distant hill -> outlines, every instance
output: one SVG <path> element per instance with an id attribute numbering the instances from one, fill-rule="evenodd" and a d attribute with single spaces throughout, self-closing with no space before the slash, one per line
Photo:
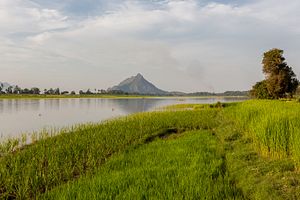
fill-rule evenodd
<path id="1" fill-rule="evenodd" d="M 118 85 L 108 89 L 108 91 L 120 91 L 131 94 L 140 94 L 159 95 L 165 95 L 169 93 L 158 88 L 154 85 L 148 81 L 140 74 L 140 73 L 135 76 L 133 76 L 123 81 Z"/>

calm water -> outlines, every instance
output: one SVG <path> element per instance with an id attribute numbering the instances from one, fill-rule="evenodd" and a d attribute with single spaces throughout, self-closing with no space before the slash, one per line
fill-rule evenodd
<path id="1" fill-rule="evenodd" d="M 227 102 L 240 101 L 245 99 L 221 98 L 168 98 L 134 99 L 93 99 L 10 99 L 0 100 L 0 140 L 9 137 L 13 137 L 21 135 L 23 133 L 30 133 L 34 131 L 38 131 L 43 129 L 58 128 L 86 122 L 97 122 L 119 116 L 122 116 L 137 112 L 150 111 L 166 105 L 192 103 L 214 103 L 218 101 Z"/>

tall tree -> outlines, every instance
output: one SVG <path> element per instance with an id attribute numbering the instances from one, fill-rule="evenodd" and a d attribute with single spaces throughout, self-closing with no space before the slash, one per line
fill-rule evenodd
<path id="1" fill-rule="evenodd" d="M 296 78 L 296 76 L 291 67 L 288 66 L 283 55 L 284 51 L 276 48 L 268 51 L 264 53 L 264 56 L 262 61 L 263 67 L 263 72 L 266 77 L 264 82 L 260 82 L 254 86 L 252 90 L 252 94 L 262 94 L 263 91 L 263 95 L 256 95 L 257 98 L 272 98 L 276 99 L 280 98 L 284 98 L 288 96 L 291 97 L 294 95 L 299 84 L 299 82 Z M 255 90 L 261 90 L 256 92 Z M 265 93 L 267 90 L 268 94 Z"/>

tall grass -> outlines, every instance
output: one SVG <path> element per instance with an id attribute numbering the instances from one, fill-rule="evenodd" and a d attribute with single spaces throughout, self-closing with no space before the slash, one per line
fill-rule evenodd
<path id="1" fill-rule="evenodd" d="M 262 154 L 280 158 L 287 157 L 291 157 L 298 163 L 300 163 L 300 104 L 293 101 L 288 101 L 252 100 L 237 104 L 237 106 L 231 108 L 226 111 L 228 116 L 232 117 L 238 124 L 241 128 L 245 130 L 249 137 L 253 138 L 256 146 Z"/>
<path id="2" fill-rule="evenodd" d="M 193 131 L 185 133 L 180 139 L 174 140 L 157 140 L 151 143 L 125 152 L 112 158 L 92 176 L 86 176 L 70 184 L 63 185 L 44 195 L 42 199 L 173 199 L 244 199 L 241 191 L 236 188 L 234 182 L 229 178 L 226 167 L 226 162 L 220 146 L 210 131 Z"/>
<path id="3" fill-rule="evenodd" d="M 148 138 L 158 134 L 160 130 L 167 128 L 179 128 L 187 130 L 202 129 L 210 129 L 216 126 L 218 122 L 215 119 L 218 111 L 214 109 L 209 110 L 195 111 L 159 112 L 137 114 L 106 122 L 100 124 L 88 125 L 77 127 L 74 131 L 68 132 L 64 132 L 59 135 L 36 141 L 35 144 L 27 146 L 23 149 L 17 148 L 11 153 L 0 157 L 0 199 L 34 199 L 40 194 L 48 191 L 57 186 L 88 173 L 92 173 L 108 159 L 111 155 L 122 151 L 130 146 L 145 143 Z"/>

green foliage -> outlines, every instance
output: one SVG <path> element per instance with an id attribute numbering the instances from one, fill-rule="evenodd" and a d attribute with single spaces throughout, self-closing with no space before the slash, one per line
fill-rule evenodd
<path id="1" fill-rule="evenodd" d="M 253 97 L 255 97 L 259 99 L 270 99 L 271 97 L 271 96 L 268 91 L 266 81 L 264 80 L 259 82 L 258 82 L 255 84 L 250 92 L 250 95 Z"/>
<path id="2" fill-rule="evenodd" d="M 283 50 L 277 49 L 273 49 L 264 53 L 263 62 L 262 60 L 263 67 L 263 71 L 266 76 L 265 80 L 257 83 L 253 88 L 251 93 L 254 97 L 261 98 L 268 98 L 270 97 L 274 99 L 289 97 L 292 97 L 295 93 L 298 86 L 299 82 L 296 78 L 296 76 L 291 67 L 288 66 L 283 55 Z"/>

